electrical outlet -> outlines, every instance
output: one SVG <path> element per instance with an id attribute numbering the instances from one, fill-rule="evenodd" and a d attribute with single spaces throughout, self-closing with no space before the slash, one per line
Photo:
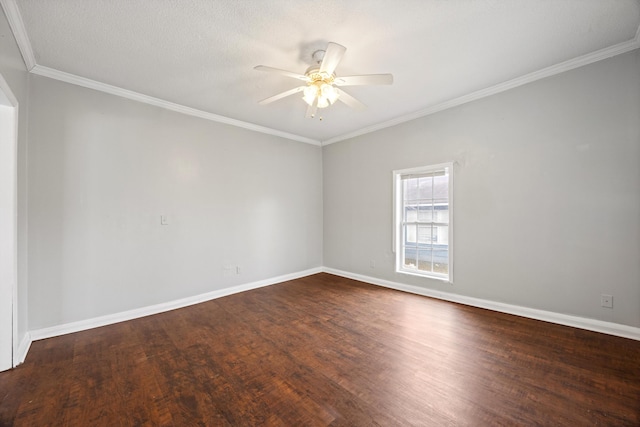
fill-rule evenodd
<path id="1" fill-rule="evenodd" d="M 601 306 L 604 307 L 609 308 L 613 308 L 613 297 L 612 295 L 602 294 L 601 297 Z"/>
<path id="2" fill-rule="evenodd" d="M 375 269 L 375 260 L 370 260 L 370 267 L 371 269 Z"/>

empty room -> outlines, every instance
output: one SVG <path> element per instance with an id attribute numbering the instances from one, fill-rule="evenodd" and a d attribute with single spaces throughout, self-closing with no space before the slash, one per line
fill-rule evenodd
<path id="1" fill-rule="evenodd" d="M 46 0 L 0 0 L 0 426 L 640 426 L 640 0 L 271 0 Z"/>

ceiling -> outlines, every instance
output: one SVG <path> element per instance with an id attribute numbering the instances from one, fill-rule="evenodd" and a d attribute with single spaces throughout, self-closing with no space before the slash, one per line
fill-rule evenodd
<path id="1" fill-rule="evenodd" d="M 387 126 L 639 47 L 640 0 L 378 0 L 48 0 L 1 0 L 28 67 L 34 72 L 197 115 L 310 143 L 328 143 Z M 348 48 L 335 73 L 339 75 L 393 73 L 393 86 L 346 87 L 346 91 L 369 106 L 365 111 L 352 110 L 341 102 L 321 111 L 323 120 L 305 118 L 306 105 L 298 94 L 262 107 L 257 101 L 299 85 L 294 78 L 253 70 L 255 65 L 265 65 L 301 73 L 310 65 L 313 51 L 324 48 L 330 40 Z"/>

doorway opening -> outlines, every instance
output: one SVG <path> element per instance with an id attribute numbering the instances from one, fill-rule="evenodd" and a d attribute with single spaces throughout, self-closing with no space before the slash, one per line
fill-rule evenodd
<path id="1" fill-rule="evenodd" d="M 0 74 L 0 372 L 17 366 L 17 217 L 17 145 L 18 103 L 4 78 Z"/>

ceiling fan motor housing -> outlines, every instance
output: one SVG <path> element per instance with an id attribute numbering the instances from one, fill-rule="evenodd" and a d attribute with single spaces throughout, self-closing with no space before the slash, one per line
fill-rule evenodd
<path id="1" fill-rule="evenodd" d="M 325 50 L 315 50 L 312 55 L 312 59 L 315 63 L 319 65 L 321 64 L 326 52 Z"/>

